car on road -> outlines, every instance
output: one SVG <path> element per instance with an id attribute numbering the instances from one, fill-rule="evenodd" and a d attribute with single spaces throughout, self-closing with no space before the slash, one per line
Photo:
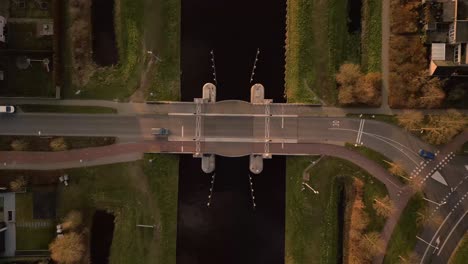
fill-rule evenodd
<path id="1" fill-rule="evenodd" d="M 431 152 L 427 151 L 423 149 L 420 149 L 418 152 L 418 154 L 422 157 L 426 159 L 432 160 L 435 159 L 435 154 Z"/>
<path id="2" fill-rule="evenodd" d="M 8 105 L 0 105 L 0 113 L 15 113 L 16 109 L 14 106 Z"/>
<path id="3" fill-rule="evenodd" d="M 164 128 L 152 128 L 151 131 L 153 135 L 160 136 L 168 136 L 170 132 L 168 129 Z"/>

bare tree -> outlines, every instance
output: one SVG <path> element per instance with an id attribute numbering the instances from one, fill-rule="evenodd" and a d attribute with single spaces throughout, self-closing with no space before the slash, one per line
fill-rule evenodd
<path id="1" fill-rule="evenodd" d="M 72 211 L 70 211 L 65 218 L 63 223 L 62 224 L 63 229 L 66 230 L 73 230 L 79 227 L 82 223 L 82 221 L 83 221 L 81 212 L 74 210 Z"/>
<path id="2" fill-rule="evenodd" d="M 379 200 L 378 199 L 374 199 L 374 201 L 373 206 L 377 213 L 378 214 L 385 217 L 389 217 L 395 210 L 394 204 L 393 203 L 389 197 L 388 195 L 383 198 Z"/>
<path id="3" fill-rule="evenodd" d="M 359 65 L 350 63 L 346 63 L 341 65 L 339 71 L 336 75 L 336 79 L 337 83 L 341 86 L 354 86 L 362 75 Z"/>
<path id="4" fill-rule="evenodd" d="M 16 192 L 24 191 L 28 183 L 28 182 L 24 176 L 20 176 L 11 182 L 10 183 L 10 187 L 11 191 Z"/>
<path id="5" fill-rule="evenodd" d="M 397 116 L 398 122 L 399 124 L 407 130 L 419 129 L 421 127 L 424 120 L 424 115 L 419 111 L 408 110 L 410 111 L 405 111 L 401 114 Z"/>
<path id="6" fill-rule="evenodd" d="M 379 233 L 375 232 L 371 232 L 371 233 L 363 235 L 363 236 L 360 242 L 361 249 L 363 250 L 363 254 L 366 254 L 370 256 L 375 256 L 379 254 L 382 254 L 385 250 L 384 246 L 384 242 L 381 237 Z"/>
<path id="7" fill-rule="evenodd" d="M 405 173 L 405 171 L 401 162 L 399 161 L 391 162 L 383 160 L 390 166 L 388 169 L 389 172 L 393 175 L 397 176 L 404 177 Z"/>
<path id="8" fill-rule="evenodd" d="M 435 77 L 436 78 L 429 78 L 431 79 L 424 78 L 424 82 L 421 85 L 422 96 L 418 99 L 420 99 L 420 106 L 422 107 L 429 108 L 433 108 L 440 107 L 442 104 L 445 98 L 445 93 L 442 88 L 443 84 L 443 83 L 439 78 Z"/>
<path id="9" fill-rule="evenodd" d="M 429 143 L 434 144 L 441 144 L 445 143 L 449 141 L 456 135 L 464 129 L 467 123 L 467 120 L 465 116 L 459 112 L 455 110 L 447 110 L 444 114 L 438 115 L 429 115 L 427 125 L 421 128 L 425 132 L 424 137 Z"/>
<path id="10" fill-rule="evenodd" d="M 411 252 L 404 256 L 399 256 L 399 257 L 401 260 L 401 264 L 416 264 L 420 263 L 421 258 L 420 257 L 416 252 L 412 251 Z"/>
<path id="11" fill-rule="evenodd" d="M 49 145 L 52 150 L 55 151 L 63 151 L 68 149 L 68 147 L 66 143 L 64 138 L 63 137 L 59 137 L 51 140 Z"/>
<path id="12" fill-rule="evenodd" d="M 28 149 L 29 147 L 29 146 L 28 142 L 22 139 L 15 139 L 17 140 L 13 140 L 10 145 L 13 150 L 16 151 L 24 151 Z"/>
<path id="13" fill-rule="evenodd" d="M 380 99 L 382 82 L 381 74 L 373 72 L 367 74 L 360 77 L 354 89 L 354 96 L 359 104 L 360 103 L 370 105 L 377 105 L 380 103 Z"/>
<path id="14" fill-rule="evenodd" d="M 60 237 L 58 237 L 49 245 L 49 249 L 51 253 L 51 258 L 55 261 L 59 263 L 70 264 L 74 264 L 79 262 L 83 257 L 86 251 L 85 245 L 84 244 L 84 240 L 81 234 L 79 234 L 72 232 L 64 235 Z"/>

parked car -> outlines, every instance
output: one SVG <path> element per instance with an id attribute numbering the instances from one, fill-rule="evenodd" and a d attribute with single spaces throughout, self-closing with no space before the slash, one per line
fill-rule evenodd
<path id="1" fill-rule="evenodd" d="M 151 130 L 153 135 L 160 136 L 168 136 L 169 134 L 170 133 L 168 129 L 164 128 L 152 128 Z"/>
<path id="2" fill-rule="evenodd" d="M 435 159 L 435 154 L 431 152 L 427 151 L 423 149 L 420 149 L 418 152 L 418 154 L 422 157 L 426 159 L 432 160 Z"/>
<path id="3" fill-rule="evenodd" d="M 6 105 L 0 105 L 0 113 L 15 113 L 16 109 L 14 106 Z"/>

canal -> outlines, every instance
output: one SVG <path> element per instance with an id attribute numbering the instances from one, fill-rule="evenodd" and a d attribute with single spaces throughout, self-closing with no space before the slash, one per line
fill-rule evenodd
<path id="1" fill-rule="evenodd" d="M 177 247 L 177 264 L 242 263 L 284 263 L 285 185 L 285 157 L 277 157 L 265 161 L 264 170 L 260 175 L 252 175 L 256 206 L 253 210 L 250 190 L 248 157 L 228 158 L 217 156 L 214 187 L 211 206 L 207 207 L 212 175 L 204 174 L 201 170 L 201 161 L 190 156 L 182 156 L 180 160 Z M 212 73 L 216 70 L 217 97 L 218 101 L 231 99 L 246 100 L 250 98 L 250 88 L 253 83 L 262 83 L 266 90 L 266 97 L 278 102 L 284 102 L 284 60 L 286 1 L 282 0 L 250 0 L 224 1 L 206 0 L 202 1 L 182 0 L 181 20 L 181 79 L 182 101 L 190 101 L 201 96 L 203 83 L 214 82 Z M 257 49 L 260 51 L 252 84 L 250 80 Z M 211 51 L 214 55 L 214 69 L 213 67 Z"/>

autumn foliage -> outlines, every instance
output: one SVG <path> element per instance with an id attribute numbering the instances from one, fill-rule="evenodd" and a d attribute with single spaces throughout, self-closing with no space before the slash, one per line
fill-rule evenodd
<path id="1" fill-rule="evenodd" d="M 376 106 L 380 104 L 381 96 L 381 74 L 373 72 L 365 74 L 361 72 L 359 65 L 348 63 L 341 65 L 340 69 L 335 78 L 339 86 L 339 93 L 338 98 L 341 105 L 363 105 Z"/>

